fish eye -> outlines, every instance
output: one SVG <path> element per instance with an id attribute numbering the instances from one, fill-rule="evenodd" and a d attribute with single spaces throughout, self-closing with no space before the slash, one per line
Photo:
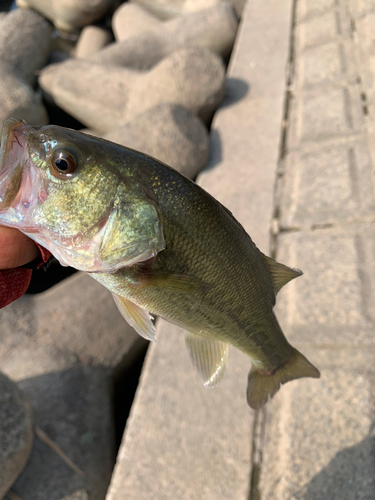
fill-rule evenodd
<path id="1" fill-rule="evenodd" d="M 59 178 L 64 179 L 70 178 L 77 168 L 78 164 L 77 160 L 73 154 L 67 151 L 60 150 L 55 152 L 52 156 L 50 160 L 51 169 L 54 176 Z"/>

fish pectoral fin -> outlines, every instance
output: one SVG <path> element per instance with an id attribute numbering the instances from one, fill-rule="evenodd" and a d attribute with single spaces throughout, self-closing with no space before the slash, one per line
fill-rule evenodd
<path id="1" fill-rule="evenodd" d="M 289 381 L 304 377 L 320 378 L 320 371 L 314 366 L 297 350 L 293 348 L 289 361 L 283 366 L 277 369 L 273 373 L 268 373 L 264 370 L 260 369 L 253 364 L 248 377 L 247 400 L 250 407 L 254 409 L 260 409 L 268 400 L 272 398 L 279 389 L 281 385 Z"/>
<path id="2" fill-rule="evenodd" d="M 149 313 L 138 306 L 132 302 L 116 294 L 112 294 L 115 302 L 120 312 L 125 319 L 129 324 L 132 327 L 136 330 L 138 334 L 147 340 L 154 342 L 156 342 L 156 329 L 152 321 L 152 317 Z"/>
<path id="3" fill-rule="evenodd" d="M 202 380 L 205 387 L 212 387 L 218 384 L 224 376 L 226 370 L 228 359 L 228 344 L 199 335 L 194 334 L 190 332 L 186 332 L 185 341 L 189 354 L 191 360 L 199 375 Z"/>
<path id="4" fill-rule="evenodd" d="M 181 274 L 165 271 L 146 271 L 140 270 L 141 274 L 143 274 L 144 279 L 140 280 L 141 284 L 148 286 L 172 290 L 189 293 L 197 291 L 206 291 L 211 288 L 211 286 L 198 278 L 194 276 Z"/>
<path id="5" fill-rule="evenodd" d="M 303 274 L 301 270 L 291 268 L 287 266 L 276 261 L 268 256 L 264 255 L 265 260 L 273 281 L 275 292 L 276 295 L 281 288 L 291 280 L 300 276 Z"/>

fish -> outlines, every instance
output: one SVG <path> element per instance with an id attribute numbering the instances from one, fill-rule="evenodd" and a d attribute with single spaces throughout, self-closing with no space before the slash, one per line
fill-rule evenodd
<path id="1" fill-rule="evenodd" d="M 199 186 L 170 167 L 149 156 L 105 140 L 53 125 L 29 126 L 26 122 L 11 118 L 4 123 L 1 136 L 0 157 L 0 224 L 16 228 L 47 249 L 64 265 L 86 272 L 110 291 L 122 316 L 141 336 L 151 341 L 156 341 L 154 317 L 159 316 L 183 329 L 188 353 L 205 387 L 213 387 L 224 377 L 228 361 L 228 346 L 232 345 L 247 355 L 251 361 L 247 390 L 247 401 L 251 408 L 259 409 L 288 381 L 304 377 L 320 378 L 319 370 L 287 341 L 273 311 L 278 290 L 291 280 L 301 275 L 301 271 L 277 262 L 261 252 L 231 212 Z"/>

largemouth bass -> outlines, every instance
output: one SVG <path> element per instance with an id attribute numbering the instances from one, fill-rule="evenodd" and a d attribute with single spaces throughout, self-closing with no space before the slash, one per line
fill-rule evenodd
<path id="1" fill-rule="evenodd" d="M 282 383 L 301 377 L 319 377 L 319 371 L 300 353 L 287 342 L 273 312 L 277 292 L 284 284 L 303 273 L 276 262 L 259 251 L 249 236 L 229 211 L 200 187 L 174 170 L 152 158 L 110 142 L 56 126 L 32 127 L 11 118 L 3 126 L 0 154 L 0 223 L 18 229 L 47 249 L 63 264 L 87 272 L 110 290 L 121 313 L 139 334 L 151 341 L 155 341 L 155 329 L 151 315 L 157 315 L 183 328 L 190 357 L 205 386 L 210 387 L 218 383 L 225 373 L 228 357 L 228 343 L 250 356 L 252 364 L 248 379 L 247 400 L 251 408 L 260 408 L 276 393 Z"/>

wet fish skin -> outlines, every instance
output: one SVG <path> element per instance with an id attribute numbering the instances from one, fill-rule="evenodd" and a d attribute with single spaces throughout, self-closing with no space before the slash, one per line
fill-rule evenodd
<path id="1" fill-rule="evenodd" d="M 227 346 L 231 344 L 247 354 L 253 363 L 249 376 L 247 398 L 251 407 L 259 408 L 288 380 L 305 376 L 318 377 L 319 371 L 288 343 L 273 312 L 276 294 L 281 286 L 302 273 L 277 263 L 260 252 L 242 227 L 228 210 L 196 184 L 164 164 L 142 154 L 109 142 L 57 127 L 49 126 L 32 128 L 16 122 L 7 125 L 7 134 L 17 136 L 24 149 L 13 156 L 27 158 L 24 170 L 38 171 L 39 183 L 46 195 L 20 222 L 9 216 L 9 206 L 0 211 L 0 222 L 18 228 L 46 247 L 62 261 L 88 272 L 111 291 L 121 312 L 140 334 L 152 340 L 155 334 L 148 313 L 162 317 L 186 330 L 186 343 L 191 357 L 206 386 L 216 385 L 224 374 L 228 355 Z M 77 169 L 72 177 L 57 181 L 51 171 L 51 157 L 56 149 L 70 152 L 77 160 Z M 2 183 L 1 170 L 10 170 L 4 153 L 0 175 L 0 200 Z M 10 150 L 9 141 L 2 140 L 2 149 Z M 20 191 L 28 181 L 20 182 Z M 40 197 L 40 189 L 33 199 Z"/>

